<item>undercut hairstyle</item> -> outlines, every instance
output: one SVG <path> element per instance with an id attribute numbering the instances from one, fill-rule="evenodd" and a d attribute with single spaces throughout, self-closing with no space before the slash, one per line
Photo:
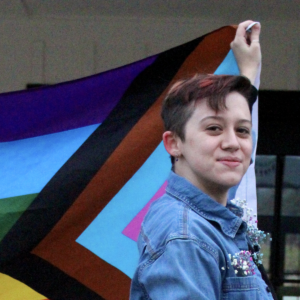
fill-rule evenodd
<path id="1" fill-rule="evenodd" d="M 210 108 L 216 112 L 226 109 L 226 98 L 229 93 L 233 92 L 237 92 L 246 98 L 251 113 L 253 104 L 256 99 L 257 91 L 251 84 L 248 78 L 243 76 L 221 75 L 206 75 L 198 74 L 193 77 L 178 81 L 172 86 L 163 102 L 161 114 L 166 131 L 171 131 L 177 135 L 182 141 L 185 141 L 185 125 L 193 113 L 195 106 L 194 104 L 199 101 L 205 101 Z M 174 157 L 171 157 L 172 163 L 174 163 Z"/>

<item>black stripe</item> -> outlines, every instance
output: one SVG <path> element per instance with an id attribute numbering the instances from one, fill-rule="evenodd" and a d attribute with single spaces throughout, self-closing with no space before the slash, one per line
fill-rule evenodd
<path id="1" fill-rule="evenodd" d="M 188 56 L 197 46 L 203 38 L 199 38 L 190 42 L 167 51 L 160 54 L 152 65 L 145 69 L 132 83 L 112 112 L 102 124 L 87 140 L 78 150 L 62 167 L 49 182 L 4 238 L 0 245 L 0 264 L 12 260 L 21 253 L 30 251 L 44 238 L 77 198 L 93 177 L 115 149 L 138 121 L 166 88 L 182 64 Z"/>
<path id="2" fill-rule="evenodd" d="M 87 299 L 92 300 L 103 300 L 105 299 L 79 282 L 52 265 L 36 256 L 31 254 L 27 254 L 16 259 L 9 265 L 0 267 L 0 271 L 24 283 L 32 288 L 39 293 L 51 300 L 64 300 L 68 299 L 85 300 Z"/>

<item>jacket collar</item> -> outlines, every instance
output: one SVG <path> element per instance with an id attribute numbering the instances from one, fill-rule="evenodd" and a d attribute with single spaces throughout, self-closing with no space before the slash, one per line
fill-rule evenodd
<path id="1" fill-rule="evenodd" d="M 241 217 L 243 216 L 243 210 L 239 207 L 233 204 L 228 202 L 226 207 L 218 203 L 187 180 L 171 171 L 168 180 L 168 184 L 166 188 L 166 192 L 171 195 L 185 203 L 193 210 L 201 216 L 207 220 L 217 222 L 220 226 L 225 235 L 234 238 L 236 234 L 240 227 L 242 231 L 246 231 L 247 225 L 242 221 Z"/>

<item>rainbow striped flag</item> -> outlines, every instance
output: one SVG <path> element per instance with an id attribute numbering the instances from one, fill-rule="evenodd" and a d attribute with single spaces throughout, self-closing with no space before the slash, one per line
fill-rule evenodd
<path id="1" fill-rule="evenodd" d="M 150 204 L 164 192 L 167 177 L 171 167 L 170 160 L 162 144 L 163 125 L 160 116 L 161 103 L 169 87 L 178 79 L 198 73 L 238 74 L 238 69 L 229 45 L 235 34 L 235 27 L 227 26 L 185 44 L 126 66 L 82 79 L 37 89 L 0 94 L 0 178 L 0 299 L 11 300 L 73 299 L 106 300 L 128 299 L 130 284 L 138 259 L 136 241 L 141 222 Z M 249 187 L 255 190 L 249 181 L 254 175 L 252 170 L 240 192 L 242 196 Z"/>

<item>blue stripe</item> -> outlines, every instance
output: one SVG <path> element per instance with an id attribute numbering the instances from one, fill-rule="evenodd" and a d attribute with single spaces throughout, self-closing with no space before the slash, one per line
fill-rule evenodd
<path id="1" fill-rule="evenodd" d="M 171 164 L 169 156 L 164 147 L 162 142 L 143 165 L 101 212 L 85 231 L 84 231 L 76 241 L 110 264 L 118 268 L 128 276 L 132 277 L 136 268 L 138 257 L 138 253 L 136 243 L 121 233 L 128 224 L 149 201 L 165 181 L 171 169 Z"/>
<path id="2" fill-rule="evenodd" d="M 214 74 L 219 75 L 239 75 L 239 69 L 235 58 L 232 50 L 231 49 L 223 61 L 217 69 Z"/>
<path id="3" fill-rule="evenodd" d="M 39 193 L 46 184 L 70 157 L 94 131 L 100 125 L 98 124 L 52 134 L 9 142 L 0 143 L 0 194 L 0 198 L 6 198 L 29 194 Z"/>

